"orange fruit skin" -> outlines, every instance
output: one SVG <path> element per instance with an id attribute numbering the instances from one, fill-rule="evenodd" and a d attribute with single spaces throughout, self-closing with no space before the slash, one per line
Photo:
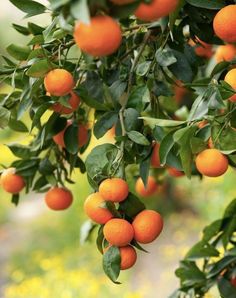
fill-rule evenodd
<path id="1" fill-rule="evenodd" d="M 0 183 L 2 187 L 5 191 L 10 193 L 15 194 L 19 193 L 25 186 L 25 183 L 23 178 L 19 175 L 15 174 L 16 170 L 15 168 L 9 168 L 5 170 L 4 170 L 0 178 Z"/>
<path id="2" fill-rule="evenodd" d="M 79 124 L 78 129 L 78 134 L 79 148 L 83 147 L 88 141 L 88 131 L 86 126 L 84 125 Z M 65 145 L 64 138 L 64 134 L 69 125 L 71 125 L 71 121 L 69 121 L 68 120 L 67 125 L 64 129 L 54 136 L 53 137 L 54 142 L 61 147 L 63 148 L 67 147 Z"/>
<path id="3" fill-rule="evenodd" d="M 180 171 L 175 168 L 171 167 L 170 167 L 168 168 L 167 169 L 167 170 L 170 176 L 174 177 L 176 178 L 185 176 L 184 172 Z"/>
<path id="4" fill-rule="evenodd" d="M 125 270 L 130 268 L 133 267 L 136 262 L 137 258 L 137 254 L 135 249 L 130 245 L 122 247 L 119 248 L 121 260 L 120 268 L 121 270 Z M 110 245 L 104 249 L 104 253 L 112 246 Z"/>
<path id="5" fill-rule="evenodd" d="M 228 167 L 228 161 L 227 157 L 222 154 L 219 150 L 215 149 L 205 149 L 205 150 L 198 154 L 196 158 L 196 166 L 199 172 L 203 175 L 210 177 L 217 177 L 222 175 L 227 171 Z"/>
<path id="6" fill-rule="evenodd" d="M 112 245 L 120 247 L 127 246 L 132 240 L 134 236 L 134 231 L 132 225 L 127 221 L 123 219 L 115 218 L 110 220 L 105 224 L 103 231 L 105 239 Z"/>
<path id="7" fill-rule="evenodd" d="M 64 210 L 70 207 L 73 201 L 73 197 L 71 192 L 67 189 L 60 187 L 55 187 L 51 189 L 46 193 L 45 198 L 46 205 L 51 209 L 57 211 Z"/>
<path id="8" fill-rule="evenodd" d="M 103 180 L 99 187 L 99 192 L 104 199 L 104 200 L 114 202 L 120 202 L 126 199 L 129 193 L 129 189 L 128 185 L 126 181 L 120 178 L 109 178 L 107 179 Z"/>
<path id="9" fill-rule="evenodd" d="M 150 243 L 156 239 L 159 236 L 163 229 L 163 220 L 161 216 L 158 212 L 151 210 L 143 210 L 136 216 L 132 224 L 134 231 L 134 238 L 137 242 L 145 244 Z"/>
<path id="10" fill-rule="evenodd" d="M 105 202 L 101 195 L 98 193 L 94 193 L 90 195 L 89 195 L 85 201 L 84 204 L 84 210 L 88 217 L 95 222 L 99 224 L 104 224 L 110 220 L 113 216 L 111 212 L 107 209 L 105 207 Z"/>
<path id="11" fill-rule="evenodd" d="M 53 104 L 51 108 L 54 112 L 56 112 L 60 114 L 70 114 L 77 110 L 80 104 L 80 98 L 73 92 L 71 92 L 71 96 L 68 101 L 69 105 L 70 103 L 71 108 L 61 105 L 63 104 L 57 103 Z"/>
<path id="12" fill-rule="evenodd" d="M 228 45 L 222 45 L 218 47 L 216 51 L 215 56 L 214 56 L 217 63 L 224 61 L 229 61 L 233 60 L 236 56 L 236 47 L 230 44 L 226 44 Z"/>
<path id="13" fill-rule="evenodd" d="M 207 125 L 208 123 L 208 121 L 207 120 L 203 120 L 201 121 L 197 124 L 197 125 L 199 129 L 201 129 Z"/>
<path id="14" fill-rule="evenodd" d="M 227 82 L 236 92 L 236 69 L 233 69 L 229 71 L 226 75 L 224 79 L 226 83 Z M 229 101 L 236 102 L 236 94 L 234 95 L 228 99 L 231 100 Z"/>
<path id="15" fill-rule="evenodd" d="M 176 84 L 174 86 L 174 97 L 175 101 L 179 104 L 181 103 L 184 97 L 188 92 L 186 88 L 182 86 L 181 87 L 181 82 L 176 82 Z"/>
<path id="16" fill-rule="evenodd" d="M 220 38 L 226 42 L 231 43 L 232 43 L 236 42 L 236 4 L 232 4 L 234 5 L 228 5 L 224 7 L 218 12 L 214 18 L 213 22 L 213 26 L 215 34 Z"/>
<path id="17" fill-rule="evenodd" d="M 160 144 L 156 143 L 153 148 L 152 154 L 151 157 L 151 166 L 154 168 L 161 168 L 160 159 L 159 154 Z"/>
<path id="18" fill-rule="evenodd" d="M 173 12 L 176 8 L 179 2 L 179 0 L 154 0 L 149 4 L 141 3 L 135 12 L 135 16 L 141 20 L 146 21 L 154 21 L 160 18 L 164 17 Z"/>
<path id="19" fill-rule="evenodd" d="M 48 93 L 53 96 L 63 96 L 71 92 L 75 85 L 73 77 L 67 70 L 63 69 L 54 69 L 47 74 L 44 79 L 44 84 L 45 88 Z"/>
<path id="20" fill-rule="evenodd" d="M 136 193 L 143 197 L 149 197 L 153 195 L 157 190 L 158 189 L 158 185 L 157 185 L 154 177 L 153 176 L 149 176 L 148 178 L 146 188 L 141 178 L 140 176 L 136 182 L 135 187 Z"/>
<path id="21" fill-rule="evenodd" d="M 236 277 L 232 277 L 230 281 L 233 286 L 236 287 Z"/>
<path id="22" fill-rule="evenodd" d="M 110 0 L 111 2 L 117 5 L 123 5 L 131 3 L 132 3 L 136 0 Z"/>
<path id="23" fill-rule="evenodd" d="M 74 38 L 77 45 L 82 51 L 86 53 L 96 57 L 96 56 L 100 57 L 112 54 L 118 49 L 121 43 L 122 39 L 122 33 L 119 25 L 114 19 L 109 16 L 96 16 L 91 18 L 90 24 L 85 24 L 81 22 L 77 23 L 74 30 Z"/>

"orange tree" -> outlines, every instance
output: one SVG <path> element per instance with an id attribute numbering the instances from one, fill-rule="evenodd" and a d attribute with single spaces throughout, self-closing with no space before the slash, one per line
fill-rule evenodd
<path id="1" fill-rule="evenodd" d="M 0 70 L 1 82 L 11 86 L 11 93 L 0 95 L 0 127 L 32 135 L 29 145 L 12 144 L 8 146 L 17 159 L 2 172 L 1 187 L 11 193 L 13 203 L 18 204 L 20 190 L 44 192 L 46 204 L 53 210 L 67 209 L 74 201 L 68 186 L 72 181 L 70 175 L 76 167 L 83 173 L 87 172 L 88 180 L 95 192 L 85 200 L 84 210 L 94 223 L 87 226 L 87 238 L 98 223 L 97 247 L 103 255 L 103 269 L 110 279 L 116 283 L 121 269 L 131 268 L 136 260 L 136 249 L 144 250 L 141 245 L 155 240 L 163 229 L 163 219 L 157 211 L 145 210 L 145 206 L 129 189 L 126 177 L 129 172 L 140 178 L 136 184 L 139 195 L 148 196 L 156 191 L 162 172 L 166 170 L 174 177 L 206 176 L 215 177 L 225 174 L 229 166 L 236 167 L 236 115 L 235 100 L 236 76 L 235 72 L 236 14 L 236 5 L 234 0 L 148 0 L 144 1 L 138 0 L 50 0 L 48 7 L 31 0 L 9 0 L 28 17 L 49 12 L 52 18 L 49 25 L 43 27 L 31 22 L 25 26 L 13 24 L 14 29 L 29 38 L 27 45 L 17 45 L 13 43 L 7 47 L 8 57 L 2 56 L 4 62 Z M 234 200 L 225 212 L 224 217 L 205 229 L 203 239 L 192 248 L 176 273 L 181 280 L 181 287 L 171 297 L 202 297 L 213 285 L 217 284 L 222 297 L 236 297 L 235 280 L 236 272 L 235 268 L 236 258 L 234 233 L 236 229 L 236 204 Z M 92 132 L 98 140 L 111 128 L 115 131 L 115 142 L 96 146 L 88 155 L 85 161 L 80 156 L 88 147 Z M 26 113 L 31 122 L 29 132 L 23 120 Z M 42 117 L 47 111 L 48 121 Z"/>

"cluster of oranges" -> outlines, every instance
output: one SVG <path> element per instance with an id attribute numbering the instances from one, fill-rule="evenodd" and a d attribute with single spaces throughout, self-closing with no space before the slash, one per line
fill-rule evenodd
<path id="1" fill-rule="evenodd" d="M 119 212 L 119 208 L 115 210 L 119 213 L 114 213 L 110 211 L 106 204 L 108 202 L 113 203 L 115 209 L 118 204 L 126 200 L 129 194 L 129 188 L 127 182 L 120 178 L 109 178 L 102 181 L 97 192 L 89 195 L 84 204 L 84 209 L 89 218 L 93 221 L 99 224 L 104 225 L 103 229 L 104 239 L 104 254 L 108 251 L 111 246 L 119 247 L 121 259 L 120 269 L 123 270 L 130 268 L 135 264 L 137 257 L 135 249 L 131 244 L 134 240 L 140 243 L 145 244 L 152 242 L 159 236 L 163 228 L 163 221 L 161 216 L 158 212 L 151 210 L 144 210 L 138 213 L 135 217 L 128 220 L 125 218 L 125 214 Z"/>

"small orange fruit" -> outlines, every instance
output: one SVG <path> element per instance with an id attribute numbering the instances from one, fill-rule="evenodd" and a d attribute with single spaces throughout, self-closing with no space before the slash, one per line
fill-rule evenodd
<path id="1" fill-rule="evenodd" d="M 176 85 L 175 83 L 173 87 L 174 91 L 173 89 L 174 94 L 174 98 L 178 105 L 179 104 L 180 104 L 188 92 L 188 91 L 183 85 L 180 81 L 176 81 Z"/>
<path id="2" fill-rule="evenodd" d="M 0 178 L 0 183 L 2 187 L 5 191 L 10 193 L 15 194 L 19 193 L 25 186 L 25 183 L 23 178 L 19 175 L 15 174 L 16 173 L 16 169 L 14 168 L 9 168 L 4 170 Z"/>
<path id="3" fill-rule="evenodd" d="M 134 231 L 134 239 L 138 242 L 145 244 L 149 243 L 155 240 L 160 234 L 163 228 L 163 220 L 161 216 L 158 212 L 151 210 L 143 210 L 136 216 L 132 224 Z"/>
<path id="4" fill-rule="evenodd" d="M 215 149 L 205 149 L 205 150 L 198 154 L 196 158 L 196 166 L 199 172 L 203 175 L 211 177 L 217 177 L 222 175 L 227 171 L 228 167 L 228 160 L 226 156 L 222 154 L 219 150 Z"/>
<path id="5" fill-rule="evenodd" d="M 113 218 L 113 216 L 111 212 L 105 207 L 105 202 L 101 195 L 97 192 L 98 193 L 94 193 L 88 196 L 84 203 L 84 208 L 85 212 L 90 219 L 99 224 L 104 224 L 112 218 Z"/>
<path id="6" fill-rule="evenodd" d="M 84 52 L 93 56 L 97 56 L 99 57 L 109 55 L 115 52 L 119 47 L 121 43 L 122 39 L 122 33 L 119 25 L 114 19 L 109 16 L 99 16 L 91 17 L 91 21 L 88 25 L 81 22 L 77 23 L 74 30 L 74 38 L 78 47 Z"/>
<path id="7" fill-rule="evenodd" d="M 46 90 L 50 95 L 55 96 L 63 96 L 71 92 L 75 85 L 73 77 L 70 72 L 64 69 L 54 69 L 47 74 L 44 79 L 44 85 Z"/>
<path id="8" fill-rule="evenodd" d="M 132 225 L 127 221 L 123 219 L 115 218 L 110 220 L 105 224 L 103 231 L 105 239 L 112 245 L 120 247 L 127 246 L 132 240 L 134 236 L 134 231 Z"/>
<path id="9" fill-rule="evenodd" d="M 179 0 L 154 0 L 150 2 L 152 3 L 142 3 L 140 4 L 135 12 L 135 16 L 141 20 L 146 21 L 154 21 L 158 19 L 166 16 L 173 12 L 176 8 L 179 2 Z"/>
<path id="10" fill-rule="evenodd" d="M 199 129 L 201 129 L 207 125 L 208 123 L 208 121 L 207 120 L 203 120 L 201 121 L 197 124 L 197 125 Z"/>
<path id="11" fill-rule="evenodd" d="M 154 168 L 159 168 L 161 167 L 159 154 L 160 144 L 156 143 L 153 148 L 152 154 L 151 157 L 151 166 Z"/>
<path id="12" fill-rule="evenodd" d="M 110 0 L 111 2 L 117 5 L 123 5 L 132 3 L 136 0 Z"/>
<path id="13" fill-rule="evenodd" d="M 148 178 L 146 188 L 143 182 L 141 177 L 140 176 L 136 182 L 135 189 L 137 193 L 138 194 L 143 197 L 149 197 L 153 195 L 157 190 L 158 186 L 156 183 L 155 178 L 153 176 L 149 176 Z"/>
<path id="14" fill-rule="evenodd" d="M 130 268 L 133 267 L 136 262 L 137 258 L 137 254 L 135 249 L 131 246 L 130 245 L 122 247 L 119 248 L 121 260 L 120 268 L 121 270 L 125 270 Z M 109 246 L 104 249 L 104 254 L 108 249 L 112 246 Z"/>
<path id="15" fill-rule="evenodd" d="M 60 114 L 70 114 L 77 110 L 79 106 L 80 102 L 80 98 L 73 92 L 71 92 L 71 96 L 68 101 L 68 102 L 71 107 L 71 108 L 64 106 L 60 103 L 56 103 L 52 105 L 51 109 L 55 112 L 56 112 Z"/>
<path id="16" fill-rule="evenodd" d="M 212 57 L 213 53 L 212 45 L 206 43 L 201 40 L 197 37 L 196 36 L 196 41 L 197 39 L 198 43 L 195 48 L 195 52 L 197 56 L 201 57 L 208 58 L 208 59 Z"/>
<path id="17" fill-rule="evenodd" d="M 60 187 L 54 187 L 47 192 L 45 197 L 45 201 L 48 207 L 53 210 L 57 211 L 62 210 L 69 208 L 73 201 L 73 197 L 71 192 L 67 189 Z"/>
<path id="18" fill-rule="evenodd" d="M 120 178 L 110 178 L 103 180 L 99 187 L 99 192 L 104 199 L 104 200 L 109 201 L 116 202 L 120 202 L 126 199 L 128 195 L 129 191 L 129 189 L 128 185 L 126 181 Z"/>
<path id="19" fill-rule="evenodd" d="M 222 8 L 216 15 L 213 21 L 213 27 L 216 35 L 220 38 L 226 42 L 231 43 L 232 43 L 236 42 L 236 17 L 235 19 L 236 13 L 236 4 L 232 4 L 234 5 L 228 5 Z"/>
<path id="20" fill-rule="evenodd" d="M 236 56 L 236 47 L 234 45 L 228 44 L 227 45 L 223 45 L 219 46 L 218 47 L 216 51 L 215 56 L 214 56 L 217 63 L 224 61 L 229 61 L 233 60 Z"/>
<path id="21" fill-rule="evenodd" d="M 180 171 L 175 168 L 172 167 L 168 167 L 167 170 L 170 176 L 174 177 L 176 178 L 185 176 L 184 172 Z"/>
<path id="22" fill-rule="evenodd" d="M 230 282 L 235 288 L 236 286 L 236 275 L 234 278 L 233 276 L 230 280 Z"/>
<path id="23" fill-rule="evenodd" d="M 88 131 L 86 126 L 81 124 L 79 124 L 78 127 L 78 136 L 79 148 L 83 147 L 88 141 Z M 68 120 L 67 122 L 67 126 L 64 129 L 54 136 L 53 137 L 54 142 L 61 147 L 63 148 L 67 147 L 65 145 L 64 138 L 64 134 L 69 125 L 71 125 L 72 122 Z"/>
<path id="24" fill-rule="evenodd" d="M 236 69 L 233 69 L 229 71 L 226 75 L 224 79 L 225 82 L 228 83 L 236 92 Z M 233 102 L 236 102 L 236 94 L 231 97 L 230 98 L 229 100 Z"/>

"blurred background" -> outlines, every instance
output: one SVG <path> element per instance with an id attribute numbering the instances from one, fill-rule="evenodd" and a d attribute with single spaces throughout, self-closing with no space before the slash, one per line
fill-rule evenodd
<path id="1" fill-rule="evenodd" d="M 84 175 L 74 172 L 73 179 L 77 182 L 72 188 L 75 200 L 71 208 L 67 211 L 59 213 L 48 210 L 45 206 L 42 195 L 33 193 L 24 196 L 17 208 L 11 204 L 9 195 L 0 190 L 0 297 L 7 298 L 73 298 L 77 297 L 90 298 L 122 297 L 127 298 L 167 298 L 178 286 L 178 281 L 174 274 L 179 262 L 184 256 L 187 251 L 200 237 L 200 232 L 204 226 L 222 215 L 223 209 L 236 195 L 235 182 L 235 173 L 230 169 L 224 177 L 200 180 L 196 178 L 190 181 L 184 177 L 173 179 L 164 173 L 164 185 L 154 197 L 144 200 L 148 207 L 160 211 L 165 219 L 165 228 L 161 236 L 152 244 L 145 247 L 150 253 L 138 252 L 138 260 L 134 268 L 126 272 L 122 272 L 120 277 L 121 285 L 113 285 L 103 273 L 100 253 L 97 251 L 94 239 L 84 245 L 80 244 L 80 226 L 87 220 L 83 212 L 83 202 L 91 190 Z M 11 23 L 24 24 L 30 20 L 24 20 L 22 14 L 7 0 L 1 0 L 0 7 L 0 52 L 5 54 L 4 48 L 11 43 L 27 44 L 27 39 L 13 30 Z M 14 158 L 8 149 L 6 145 L 13 142 L 27 143 L 29 136 L 6 129 L 0 132 L 0 164 L 9 165 Z M 51 20 L 49 15 L 31 18 L 30 21 L 35 21 L 42 25 L 48 24 Z M 112 135 L 107 136 L 98 142 L 112 142 Z M 93 139 L 88 151 L 98 143 Z M 7 92 L 7 86 L 0 86 L 2 92 Z M 220 297 L 213 293 L 207 297 Z M 134 181 L 131 176 L 131 186 Z"/>

